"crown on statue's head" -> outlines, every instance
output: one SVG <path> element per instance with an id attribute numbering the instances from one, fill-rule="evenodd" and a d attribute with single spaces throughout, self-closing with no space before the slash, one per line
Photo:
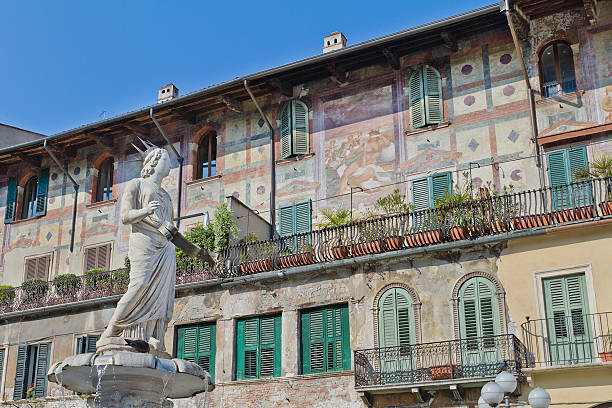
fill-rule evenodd
<path id="1" fill-rule="evenodd" d="M 132 146 L 138 151 L 140 155 L 142 160 L 144 161 L 144 160 L 150 152 L 158 148 L 157 146 L 149 142 L 144 140 L 139 137 L 137 137 L 140 141 L 141 142 L 145 149 L 144 151 L 140 149 L 135 145 L 132 142 Z"/>

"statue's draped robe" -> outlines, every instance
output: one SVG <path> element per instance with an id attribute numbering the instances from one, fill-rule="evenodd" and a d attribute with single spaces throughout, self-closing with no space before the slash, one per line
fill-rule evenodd
<path id="1" fill-rule="evenodd" d="M 152 337 L 160 341 L 162 346 L 167 325 L 172 316 L 175 288 L 176 258 L 174 245 L 170 242 L 156 229 L 165 221 L 172 221 L 172 202 L 167 192 L 145 179 L 140 178 L 129 181 L 121 199 L 121 216 L 126 224 L 129 210 L 145 208 L 150 201 L 159 201 L 160 205 L 153 214 L 131 224 L 131 233 L 129 237 L 130 280 L 128 289 L 119 302 L 108 327 L 113 327 L 113 336 L 120 336 L 123 330 L 123 338 L 147 340 Z"/>

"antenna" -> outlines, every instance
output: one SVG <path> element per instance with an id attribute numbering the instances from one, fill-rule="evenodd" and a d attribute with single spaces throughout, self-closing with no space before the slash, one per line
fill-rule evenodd
<path id="1" fill-rule="evenodd" d="M 108 111 L 104 110 L 98 115 L 98 117 L 104 119 L 102 120 L 106 119 L 106 116 L 107 112 Z"/>

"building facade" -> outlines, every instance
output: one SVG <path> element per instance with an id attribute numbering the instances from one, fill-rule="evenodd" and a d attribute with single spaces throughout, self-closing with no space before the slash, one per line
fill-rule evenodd
<path id="1" fill-rule="evenodd" d="M 175 311 L 165 340 L 176 356 L 201 363 L 215 378 L 215 391 L 174 403 L 178 406 L 261 407 L 475 406 L 481 386 L 503 369 L 516 375 L 520 386 L 513 398 L 524 401 L 532 387 L 545 387 L 557 406 L 609 406 L 611 399 L 612 303 L 609 298 L 611 254 L 605 250 L 612 239 L 609 173 L 603 171 L 586 179 L 577 177 L 581 170 L 608 157 L 612 119 L 612 1 L 541 2 L 522 0 L 483 8 L 353 46 L 338 32 L 325 38 L 323 54 L 180 96 L 174 84 L 160 88 L 158 104 L 35 141 L 0 150 L 1 282 L 7 287 L 0 292 L 0 396 L 12 405 L 28 404 L 85 406 L 83 396 L 73 396 L 46 380 L 48 367 L 77 352 L 91 352 L 128 280 L 127 235 L 119 217 L 122 188 L 140 172 L 139 152 L 132 146 L 141 138 L 167 148 L 175 162 L 163 186 L 173 198 L 177 223 L 187 233 L 225 204 L 232 211 L 241 240 L 220 251 L 217 268 L 183 265 L 178 269 Z M 335 222 L 342 209 L 352 223 Z M 397 196 L 403 205 L 384 207 Z"/>

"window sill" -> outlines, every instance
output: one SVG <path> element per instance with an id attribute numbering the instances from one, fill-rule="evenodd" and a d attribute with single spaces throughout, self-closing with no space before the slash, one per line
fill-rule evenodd
<path id="1" fill-rule="evenodd" d="M 578 90 L 573 92 L 568 93 L 564 93 L 560 95 L 551 97 L 543 97 L 541 96 L 535 101 L 536 105 L 548 105 L 555 104 L 561 102 L 566 102 L 569 100 L 577 100 L 579 96 L 584 94 L 586 92 L 583 90 Z"/>
<path id="2" fill-rule="evenodd" d="M 315 153 L 307 153 L 309 154 L 299 155 L 294 156 L 284 159 L 279 159 L 275 161 L 275 164 L 282 164 L 299 161 L 313 157 L 314 157 Z"/>
<path id="3" fill-rule="evenodd" d="M 44 217 L 44 215 L 38 215 L 40 216 L 35 216 L 30 218 L 24 219 L 14 220 L 10 222 L 5 223 L 7 224 L 16 225 L 22 224 L 26 224 L 31 221 L 35 221 L 39 219 Z"/>
<path id="4" fill-rule="evenodd" d="M 101 207 L 110 206 L 114 205 L 117 201 L 117 197 L 113 199 L 104 201 L 100 201 L 87 204 L 86 207 L 86 208 L 91 209 Z"/>
<path id="5" fill-rule="evenodd" d="M 406 136 L 408 136 L 425 132 L 431 131 L 450 126 L 450 122 L 448 120 L 447 122 L 443 122 L 438 124 L 431 125 L 427 125 L 423 127 L 415 129 L 408 129 L 404 132 Z"/>
<path id="6" fill-rule="evenodd" d="M 289 380 L 299 381 L 297 380 L 312 380 L 324 378 L 335 377 L 354 376 L 354 370 L 342 370 L 340 371 L 335 371 L 319 373 L 284 376 L 274 377 L 267 377 L 255 379 L 251 379 L 235 380 L 223 382 L 217 382 L 216 385 L 221 386 L 228 386 L 248 384 L 253 384 L 275 382 L 286 382 Z"/>
<path id="7" fill-rule="evenodd" d="M 192 180 L 186 182 L 186 185 L 190 186 L 191 185 L 206 184 L 209 182 L 220 179 L 222 176 L 219 174 L 216 175 L 204 178 Z"/>

